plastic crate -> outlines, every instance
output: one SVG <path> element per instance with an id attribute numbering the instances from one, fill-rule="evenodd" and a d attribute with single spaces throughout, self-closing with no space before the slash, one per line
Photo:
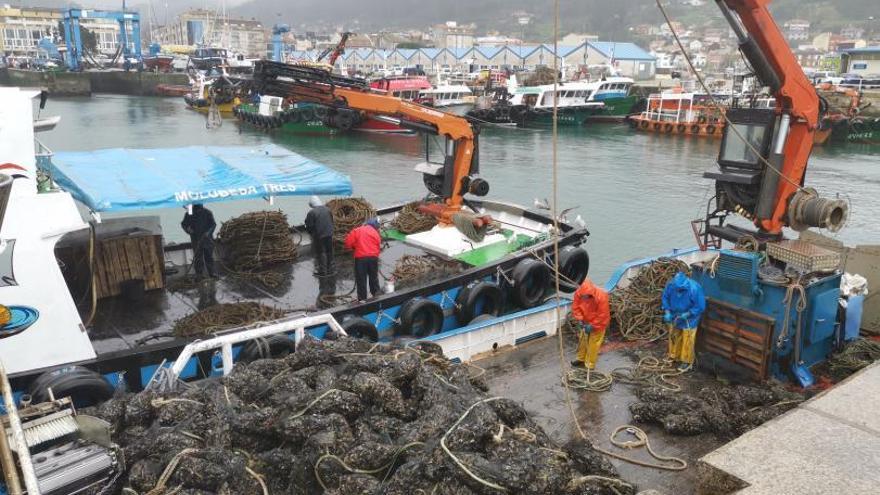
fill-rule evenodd
<path id="1" fill-rule="evenodd" d="M 785 240 L 767 244 L 767 254 L 771 258 L 784 262 L 789 266 L 803 273 L 823 272 L 834 271 L 840 266 L 841 260 L 840 254 L 812 243 L 799 240 Z"/>

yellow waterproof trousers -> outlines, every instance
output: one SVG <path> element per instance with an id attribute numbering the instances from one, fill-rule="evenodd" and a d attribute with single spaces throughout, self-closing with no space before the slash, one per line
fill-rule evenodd
<path id="1" fill-rule="evenodd" d="M 580 330 L 577 352 L 577 360 L 584 362 L 586 367 L 590 369 L 594 369 L 597 361 L 600 349 L 604 340 L 605 330 L 599 331 L 594 329 L 589 333 Z"/>
<path id="2" fill-rule="evenodd" d="M 695 355 L 696 328 L 686 329 L 676 329 L 673 324 L 669 326 L 668 353 L 669 359 L 691 365 L 694 363 Z"/>

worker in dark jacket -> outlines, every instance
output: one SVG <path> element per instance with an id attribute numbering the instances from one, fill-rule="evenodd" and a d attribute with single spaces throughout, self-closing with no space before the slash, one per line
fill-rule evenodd
<path id="1" fill-rule="evenodd" d="M 683 371 L 690 370 L 694 362 L 694 350 L 698 325 L 706 306 L 704 291 L 700 284 L 692 279 L 682 272 L 678 272 L 665 286 L 662 296 L 662 308 L 664 312 L 664 320 L 668 325 L 669 332 L 668 349 L 668 359 L 680 362 L 679 369 Z"/>
<path id="2" fill-rule="evenodd" d="M 321 200 L 316 196 L 312 196 L 309 202 L 310 210 L 305 219 L 305 227 L 311 237 L 313 252 L 315 259 L 315 275 L 326 275 L 330 274 L 334 271 L 333 248 L 333 240 L 334 224 L 332 214 L 328 207 L 322 204 Z"/>
<path id="3" fill-rule="evenodd" d="M 372 296 L 376 296 L 379 292 L 378 269 L 378 259 L 381 248 L 381 238 L 379 232 L 379 223 L 377 218 L 372 218 L 363 225 L 352 230 L 346 237 L 344 243 L 345 248 L 354 252 L 355 266 L 355 277 L 358 300 L 363 301 L 367 299 L 367 283 L 369 280 L 369 289 Z"/>
<path id="4" fill-rule="evenodd" d="M 181 223 L 183 230 L 190 236 L 194 257 L 193 266 L 197 276 L 202 277 L 206 267 L 209 276 L 213 278 L 217 277 L 214 267 L 214 260 L 213 256 L 214 244 L 213 237 L 216 224 L 212 212 L 200 204 L 194 204 L 190 213 L 188 212 Z"/>

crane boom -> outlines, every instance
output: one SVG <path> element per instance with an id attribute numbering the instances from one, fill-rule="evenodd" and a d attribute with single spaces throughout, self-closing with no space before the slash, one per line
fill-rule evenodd
<path id="1" fill-rule="evenodd" d="M 727 110 L 730 125 L 725 127 L 718 161 L 720 172 L 707 172 L 704 176 L 716 180 L 716 211 L 706 219 L 706 232 L 731 241 L 746 233 L 723 225 L 723 216 L 734 211 L 752 221 L 758 229 L 758 236 L 773 238 L 780 237 L 785 226 L 803 230 L 809 227 L 820 227 L 835 231 L 843 227 L 848 211 L 845 201 L 820 198 L 815 191 L 803 188 L 805 174 L 820 119 L 820 99 L 791 50 L 783 34 L 767 8 L 772 0 L 715 0 L 718 6 L 738 38 L 739 48 L 762 83 L 769 87 L 776 101 L 776 109 L 740 108 Z M 719 226 L 710 226 L 711 218 L 720 218 Z"/>
<path id="2" fill-rule="evenodd" d="M 281 96 L 300 102 L 311 102 L 329 107 L 335 112 L 358 111 L 370 115 L 393 119 L 402 126 L 447 138 L 452 144 L 451 151 L 441 173 L 443 185 L 440 189 L 445 205 L 440 220 L 445 223 L 451 223 L 452 216 L 461 210 L 464 194 L 469 192 L 478 195 L 488 194 L 488 184 L 482 179 L 474 177 L 478 170 L 477 130 L 468 119 L 395 97 L 371 92 L 367 83 L 361 80 L 335 75 L 319 68 L 286 64 L 262 60 L 256 63 L 254 71 L 254 88 L 262 94 Z"/>

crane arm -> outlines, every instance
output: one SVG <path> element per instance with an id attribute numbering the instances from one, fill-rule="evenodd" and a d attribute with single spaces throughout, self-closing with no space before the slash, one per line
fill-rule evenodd
<path id="1" fill-rule="evenodd" d="M 784 227 L 803 228 L 817 226 L 835 230 L 841 227 L 846 214 L 845 207 L 838 202 L 818 198 L 815 192 L 808 192 L 802 188 L 815 134 L 820 122 L 820 101 L 815 89 L 807 78 L 768 9 L 771 0 L 716 0 L 717 5 L 738 38 L 740 50 L 762 83 L 770 88 L 777 103 L 771 122 L 759 124 L 764 128 L 759 132 L 757 121 L 765 122 L 760 110 L 737 110 L 735 119 L 733 110 L 727 112 L 732 124 L 726 127 L 719 162 L 721 174 L 706 174 L 713 177 L 726 198 L 720 201 L 720 209 L 739 212 L 752 219 L 761 232 L 775 236 L 781 235 Z M 742 131 L 761 142 L 757 154 L 744 153 L 743 148 Z M 765 134 L 770 140 L 763 142 Z"/>
<path id="2" fill-rule="evenodd" d="M 342 32 L 340 40 L 334 47 L 329 47 L 322 51 L 316 59 L 316 62 L 319 62 L 329 55 L 330 57 L 327 62 L 331 67 L 335 65 L 336 60 L 345 52 L 345 46 L 349 38 L 354 33 L 348 32 Z"/>
<path id="3" fill-rule="evenodd" d="M 466 118 L 391 96 L 374 93 L 364 81 L 331 74 L 324 69 L 286 64 L 262 60 L 256 63 L 254 71 L 255 88 L 261 93 L 291 98 L 296 101 L 315 103 L 341 110 L 347 109 L 397 120 L 403 126 L 450 139 L 455 143 L 452 157 L 450 186 L 444 195 L 445 205 L 441 219 L 446 223 L 451 222 L 451 216 L 461 210 L 464 194 L 468 192 L 469 177 L 475 172 L 474 167 L 478 153 L 474 126 Z"/>

